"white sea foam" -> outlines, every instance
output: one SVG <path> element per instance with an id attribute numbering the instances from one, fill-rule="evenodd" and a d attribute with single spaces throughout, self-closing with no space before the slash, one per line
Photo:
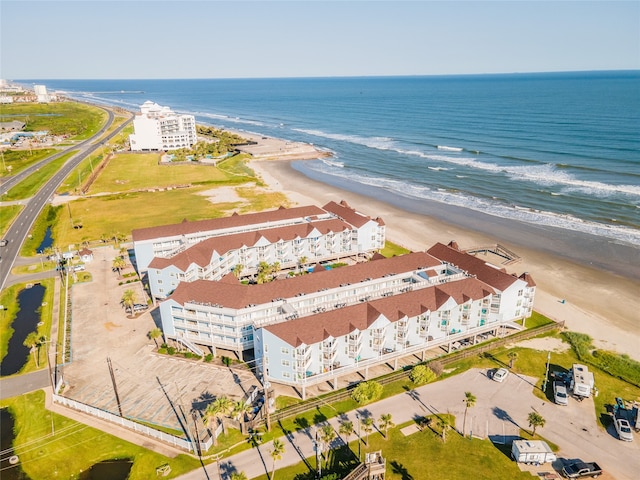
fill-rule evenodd
<path id="1" fill-rule="evenodd" d="M 533 209 L 517 205 L 507 205 L 501 202 L 472 196 L 467 193 L 442 189 L 433 190 L 427 187 L 405 182 L 407 181 L 361 175 L 356 180 L 362 184 L 387 190 L 397 195 L 417 200 L 425 199 L 479 211 L 494 216 L 516 220 L 537 225 L 547 225 L 609 238 L 640 247 L 640 230 L 622 226 L 612 226 L 580 219 L 571 215 Z M 346 169 L 337 169 L 321 163 L 309 164 L 309 167 L 336 177 L 354 181 L 354 175 Z"/>
<path id="2" fill-rule="evenodd" d="M 450 169 L 443 167 L 438 167 L 428 166 L 427 168 L 431 170 L 438 171 L 445 171 Z"/>
<path id="3" fill-rule="evenodd" d="M 456 152 L 462 152 L 463 150 L 463 148 L 457 147 L 453 147 L 441 145 L 439 145 L 438 144 L 437 149 L 442 150 Z"/>
<path id="4" fill-rule="evenodd" d="M 364 137 L 355 135 L 335 134 L 325 132 L 318 130 L 299 129 L 293 128 L 292 130 L 310 135 L 357 144 L 380 150 L 391 150 L 394 142 L 393 139 L 386 137 Z"/>

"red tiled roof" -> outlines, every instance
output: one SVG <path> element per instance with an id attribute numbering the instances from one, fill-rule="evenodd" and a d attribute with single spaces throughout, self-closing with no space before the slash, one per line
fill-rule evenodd
<path id="1" fill-rule="evenodd" d="M 475 278 L 467 278 L 457 281 L 370 301 L 365 304 L 358 304 L 335 310 L 284 322 L 264 327 L 263 328 L 294 347 L 314 344 L 331 337 L 335 338 L 351 333 L 356 330 L 362 331 L 368 328 L 382 315 L 392 323 L 406 317 L 414 317 L 423 313 L 436 311 L 451 298 L 459 305 L 470 300 L 479 300 L 495 292 L 489 287 Z"/>
<path id="2" fill-rule="evenodd" d="M 276 210 L 240 215 L 236 213 L 230 216 L 212 219 L 196 221 L 187 221 L 186 219 L 181 223 L 132 230 L 132 235 L 133 241 L 139 241 L 181 235 L 218 230 L 248 225 L 258 224 L 270 221 L 277 221 L 325 214 L 323 210 L 315 206 L 302 206 L 287 209 L 285 208 L 280 208 Z"/>
<path id="3" fill-rule="evenodd" d="M 230 285 L 208 280 L 199 280 L 192 282 L 181 282 L 169 298 L 181 304 L 191 301 L 216 304 L 231 308 L 243 308 L 251 304 L 261 304 L 269 302 L 277 298 L 291 298 L 301 293 L 305 294 L 314 293 L 322 289 L 335 288 L 343 284 L 355 284 L 364 280 L 380 278 L 385 274 L 407 272 L 421 268 L 439 266 L 441 262 L 425 252 L 418 252 L 390 258 L 377 260 L 359 264 L 321 271 L 258 285 Z"/>
<path id="4" fill-rule="evenodd" d="M 466 271 L 491 286 L 501 291 L 505 290 L 514 283 L 517 279 L 503 271 L 491 266 L 481 259 L 438 242 L 427 251 L 427 252 L 435 257 L 452 264 Z"/>
<path id="5" fill-rule="evenodd" d="M 315 229 L 324 235 L 330 232 L 338 233 L 351 228 L 347 223 L 335 218 L 328 220 L 324 220 L 259 230 L 259 231 L 246 232 L 209 238 L 198 243 L 171 258 L 164 258 L 156 257 L 149 263 L 149 268 L 160 269 L 173 265 L 184 271 L 193 263 L 201 267 L 208 265 L 215 251 L 219 255 L 223 255 L 232 250 L 238 249 L 243 246 L 252 247 L 263 237 L 273 244 L 280 240 L 289 241 L 298 238 L 307 238 Z"/>
<path id="6" fill-rule="evenodd" d="M 528 272 L 525 272 L 518 277 L 518 278 L 526 282 L 527 282 L 528 286 L 530 287 L 534 287 L 537 285 L 536 284 L 532 277 Z"/>
<path id="7" fill-rule="evenodd" d="M 355 211 L 356 210 L 349 206 L 347 202 L 343 200 L 339 204 L 333 201 L 326 204 L 322 209 L 335 214 L 349 223 L 359 228 L 366 224 L 368 222 L 373 220 L 369 217 Z M 374 220 L 383 226 L 385 224 L 379 222 L 379 219 Z"/>

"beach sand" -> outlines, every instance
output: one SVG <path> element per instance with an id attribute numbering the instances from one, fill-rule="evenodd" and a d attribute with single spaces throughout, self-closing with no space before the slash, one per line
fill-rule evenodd
<path id="1" fill-rule="evenodd" d="M 628 277 L 571 260 L 572 252 L 565 249 L 566 255 L 550 254 L 543 238 L 539 239 L 540 248 L 531 248 L 531 241 L 509 242 L 500 238 L 500 230 L 526 228 L 517 222 L 496 225 L 493 236 L 437 219 L 433 216 L 410 212 L 393 206 L 378 199 L 349 191 L 311 179 L 291 167 L 291 157 L 280 160 L 267 160 L 266 156 L 261 159 L 255 159 L 249 164 L 272 190 L 284 192 L 293 204 L 322 206 L 328 202 L 345 200 L 356 210 L 372 217 L 381 217 L 387 225 L 387 239 L 414 251 L 425 251 L 437 242 L 447 243 L 453 239 L 463 248 L 500 243 L 516 253 L 522 258 L 520 262 L 506 267 L 509 273 L 529 272 L 537 285 L 534 309 L 555 320 L 564 322 L 569 330 L 585 333 L 593 337 L 595 347 L 618 351 L 640 361 L 640 282 L 632 276 Z M 606 264 L 606 259 L 601 259 L 599 265 Z M 467 216 L 475 215 L 470 211 Z"/>

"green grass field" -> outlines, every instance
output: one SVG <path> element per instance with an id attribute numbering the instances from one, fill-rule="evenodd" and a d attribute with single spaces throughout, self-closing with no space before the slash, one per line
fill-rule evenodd
<path id="1" fill-rule="evenodd" d="M 31 151 L 27 150 L 6 150 L 2 152 L 0 166 L 0 178 L 10 175 L 15 175 L 32 165 L 44 159 L 57 152 L 57 149 L 48 148 L 43 149 L 35 149 Z"/>
<path id="2" fill-rule="evenodd" d="M 9 205 L 5 206 L 0 206 L 0 237 L 3 237 L 10 226 L 14 220 L 23 209 L 23 205 Z"/>
<path id="3" fill-rule="evenodd" d="M 167 463 L 171 466 L 171 474 L 167 478 L 173 478 L 201 466 L 197 460 L 186 455 L 169 458 L 135 445 L 63 416 L 50 412 L 44 408 L 44 392 L 40 390 L 29 394 L 1 401 L 2 407 L 8 407 L 14 418 L 16 426 L 14 443 L 15 453 L 20 457 L 22 468 L 29 477 L 35 479 L 59 478 L 64 479 L 78 479 L 81 471 L 86 471 L 94 464 L 104 460 L 128 458 L 134 461 L 129 480 L 145 480 L 156 477 L 156 468 Z"/>
<path id="4" fill-rule="evenodd" d="M 7 194 L 2 198 L 6 201 L 11 201 L 25 199 L 35 195 L 39 190 L 64 164 L 76 151 L 66 154 L 40 168 L 7 192 Z"/>
<path id="5" fill-rule="evenodd" d="M 68 135 L 77 140 L 87 139 L 96 133 L 105 122 L 108 114 L 100 108 L 71 101 L 45 104 L 35 103 L 0 104 L 0 121 L 18 120 L 26 123 L 25 131 L 31 132 L 38 131 L 47 131 L 53 135 Z"/>

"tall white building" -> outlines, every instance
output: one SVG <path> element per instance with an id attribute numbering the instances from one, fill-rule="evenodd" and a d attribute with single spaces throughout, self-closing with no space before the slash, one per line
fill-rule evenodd
<path id="1" fill-rule="evenodd" d="M 34 85 L 34 91 L 37 97 L 37 101 L 40 103 L 47 103 L 51 101 L 51 96 L 48 94 L 47 89 L 45 85 Z"/>
<path id="2" fill-rule="evenodd" d="M 190 147 L 197 142 L 195 117 L 191 115 L 181 115 L 174 112 L 168 107 L 163 107 L 151 101 L 146 101 L 141 107 L 141 111 L 134 117 L 134 134 L 130 135 L 131 151 L 164 151 Z"/>

